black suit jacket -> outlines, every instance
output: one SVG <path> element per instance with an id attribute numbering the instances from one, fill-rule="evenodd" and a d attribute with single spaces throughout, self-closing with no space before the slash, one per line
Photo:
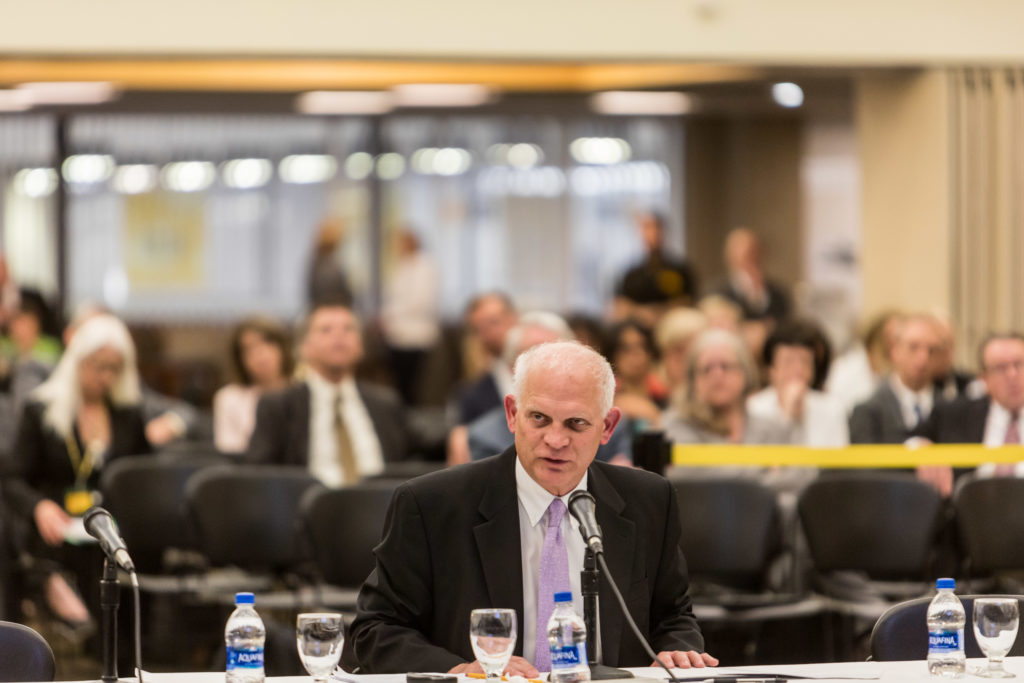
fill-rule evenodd
<path id="1" fill-rule="evenodd" d="M 44 404 L 31 400 L 24 406 L 15 445 L 4 467 L 4 491 L 7 501 L 19 515 L 31 520 L 35 504 L 46 498 L 63 505 L 65 491 L 75 484 L 75 476 L 65 440 L 43 422 Z M 111 440 L 106 457 L 108 462 L 114 458 L 146 453 L 151 450 L 145 434 L 143 418 L 139 407 L 109 407 L 111 424 Z M 86 485 L 95 490 L 99 479 L 100 469 L 95 467 Z M 84 446 L 75 429 L 75 436 L 80 453 L 84 453 Z"/>
<path id="2" fill-rule="evenodd" d="M 975 399 L 961 399 L 946 403 L 937 403 L 927 419 L 913 434 L 927 438 L 934 443 L 958 443 L 963 444 L 980 443 L 984 442 L 984 433 L 991 401 L 989 397 Z"/>
<path id="3" fill-rule="evenodd" d="M 523 595 L 518 503 L 515 481 L 515 447 L 501 455 L 411 480 L 397 489 L 386 518 L 383 540 L 375 550 L 376 567 L 362 587 L 358 601 L 358 613 L 346 639 L 343 663 L 348 671 L 358 664 L 362 673 L 414 671 L 447 671 L 460 663 L 475 660 L 469 641 L 469 615 L 473 608 L 508 607 L 516 609 L 520 619 L 515 655 L 523 653 Z M 691 609 L 686 566 L 680 548 L 680 518 L 674 490 L 664 478 L 642 471 L 594 462 L 589 469 L 588 488 L 597 501 L 596 518 L 603 531 L 606 560 L 637 624 L 656 650 L 703 650 L 703 639 Z M 604 580 L 600 589 L 600 616 L 604 663 L 617 666 L 645 666 L 651 662 L 626 624 Z"/>
<path id="4" fill-rule="evenodd" d="M 304 466 L 308 465 L 311 392 L 306 382 L 300 382 L 280 391 L 268 393 L 261 398 L 257 406 L 256 423 L 248 450 L 248 458 L 253 462 Z M 356 386 L 359 396 L 366 408 L 381 446 L 383 460 L 387 462 L 405 459 L 408 455 L 409 443 L 407 427 L 397 394 L 384 387 L 357 381 Z"/>
<path id="5" fill-rule="evenodd" d="M 850 443 L 873 444 L 901 444 L 914 433 L 905 425 L 900 404 L 888 381 L 884 379 L 869 399 L 855 407 L 850 419 Z M 936 395 L 933 410 L 940 404 L 940 399 Z"/>
<path id="6" fill-rule="evenodd" d="M 491 372 L 486 372 L 477 379 L 465 385 L 459 390 L 457 400 L 458 418 L 458 424 L 467 425 L 496 407 L 503 406 L 504 397 L 500 393 L 497 385 Z"/>

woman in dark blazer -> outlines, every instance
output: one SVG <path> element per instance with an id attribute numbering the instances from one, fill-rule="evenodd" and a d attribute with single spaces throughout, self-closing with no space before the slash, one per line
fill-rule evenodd
<path id="1" fill-rule="evenodd" d="M 76 330 L 63 357 L 48 380 L 34 391 L 21 416 L 16 443 L 4 470 L 4 499 L 23 523 L 27 537 L 22 545 L 33 560 L 33 577 L 40 578 L 46 605 L 61 620 L 74 625 L 90 622 L 88 610 L 65 577 L 72 564 L 65 540 L 74 520 L 98 501 L 95 494 L 102 465 L 114 458 L 148 452 L 150 448 L 145 435 L 143 418 L 138 406 L 140 393 L 134 345 L 124 324 L 113 316 L 104 314 L 90 318 Z"/>

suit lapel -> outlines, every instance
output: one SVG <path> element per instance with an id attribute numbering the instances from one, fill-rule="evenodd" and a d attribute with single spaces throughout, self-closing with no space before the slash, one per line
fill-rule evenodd
<path id="1" fill-rule="evenodd" d="M 305 382 L 301 382 L 294 388 L 294 396 L 291 401 L 293 413 L 290 420 L 293 430 L 290 441 L 287 447 L 289 464 L 307 466 L 309 461 L 310 441 L 310 426 L 311 404 L 312 397 L 310 388 Z"/>
<path id="2" fill-rule="evenodd" d="M 483 520 L 474 527 L 474 535 L 490 602 L 493 607 L 507 607 L 516 609 L 518 615 L 523 615 L 522 570 L 522 559 L 519 524 L 518 501 L 515 484 L 515 452 L 512 448 L 495 458 L 478 509 Z M 521 656 L 523 645 L 523 625 L 521 617 L 518 621 L 518 635 L 515 654 Z"/>
<path id="3" fill-rule="evenodd" d="M 632 568 L 635 551 L 636 535 L 635 523 L 621 515 L 625 507 L 625 502 L 602 471 L 597 467 L 591 466 L 589 470 L 588 489 L 595 497 L 597 522 L 601 528 L 605 550 L 605 559 L 617 585 L 624 598 L 628 598 L 628 591 L 632 581 Z M 599 613 L 603 661 L 617 661 L 624 623 L 620 608 L 606 581 L 611 578 L 606 576 L 601 580 Z"/>
<path id="4" fill-rule="evenodd" d="M 888 440 L 902 442 L 911 430 L 906 425 L 903 418 L 902 407 L 895 393 L 886 379 L 880 388 L 880 398 L 884 404 L 885 408 L 882 412 L 884 418 L 888 423 L 883 430 L 888 436 Z"/>

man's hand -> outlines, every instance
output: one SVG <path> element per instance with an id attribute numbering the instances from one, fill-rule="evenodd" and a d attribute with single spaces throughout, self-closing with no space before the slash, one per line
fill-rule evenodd
<path id="1" fill-rule="evenodd" d="M 69 515 L 56 503 L 48 499 L 43 499 L 36 504 L 33 514 L 37 529 L 45 542 L 52 546 L 58 546 L 64 542 L 66 532 L 71 523 Z"/>
<path id="2" fill-rule="evenodd" d="M 923 465 L 917 467 L 916 472 L 918 480 L 929 484 L 938 491 L 943 498 L 948 498 L 951 494 L 953 487 L 953 471 L 951 467 L 946 465 Z"/>
<path id="3" fill-rule="evenodd" d="M 781 387 L 778 391 L 778 400 L 782 411 L 791 421 L 800 421 L 803 416 L 804 401 L 808 386 L 801 381 L 797 380 L 788 382 Z"/>
<path id="4" fill-rule="evenodd" d="M 162 446 L 183 435 L 185 431 L 185 425 L 182 419 L 172 412 L 167 412 L 154 418 L 147 423 L 145 427 L 146 437 L 150 444 L 156 447 Z"/>
<path id="5" fill-rule="evenodd" d="M 513 656 L 503 672 L 504 675 L 511 676 L 520 676 L 528 678 L 535 678 L 539 676 L 539 672 L 530 662 L 519 656 Z M 484 673 L 478 661 L 474 661 L 457 665 L 446 673 L 454 674 Z"/>
<path id="6" fill-rule="evenodd" d="M 680 668 L 682 669 L 712 667 L 719 665 L 719 660 L 706 653 L 699 653 L 695 651 L 663 651 L 658 653 L 657 658 L 669 668 Z M 651 667 L 658 666 L 658 662 L 652 662 Z"/>

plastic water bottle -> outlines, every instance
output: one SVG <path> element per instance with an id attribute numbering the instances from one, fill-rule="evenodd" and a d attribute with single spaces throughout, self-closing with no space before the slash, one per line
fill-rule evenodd
<path id="1" fill-rule="evenodd" d="M 235 603 L 236 608 L 230 616 L 225 626 L 225 638 L 227 658 L 226 673 L 226 683 L 263 683 L 265 677 L 264 666 L 264 649 L 266 632 L 264 624 L 254 608 L 254 594 L 245 592 L 236 593 Z"/>
<path id="2" fill-rule="evenodd" d="M 929 673 L 933 675 L 954 678 L 962 677 L 965 673 L 964 630 L 966 620 L 964 607 L 954 592 L 955 580 L 951 578 L 939 578 L 937 582 L 938 593 L 930 604 L 927 614 L 927 623 L 929 635 L 929 646 L 927 660 Z"/>
<path id="3" fill-rule="evenodd" d="M 554 595 L 555 608 L 548 622 L 548 638 L 551 662 L 550 683 L 574 683 L 578 681 L 590 681 L 590 675 L 586 645 L 586 628 L 583 620 L 573 609 L 571 592 L 559 592 Z"/>

